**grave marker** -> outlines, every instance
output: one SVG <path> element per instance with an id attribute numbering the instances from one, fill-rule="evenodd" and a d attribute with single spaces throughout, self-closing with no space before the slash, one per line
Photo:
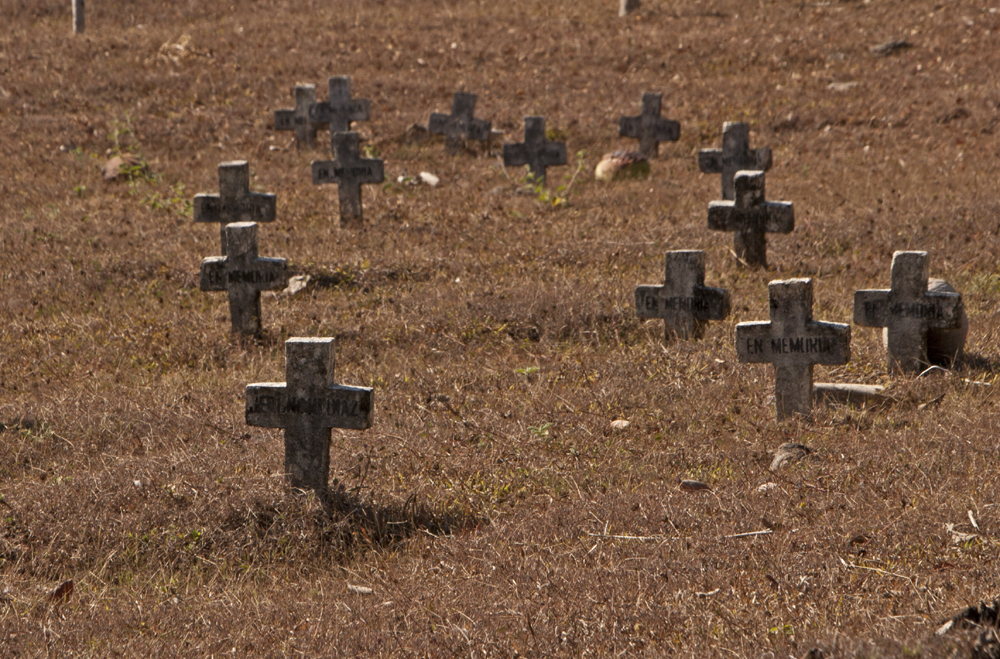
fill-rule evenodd
<path id="1" fill-rule="evenodd" d="M 766 171 L 772 167 L 772 154 L 770 148 L 761 148 L 753 150 L 749 149 L 749 125 L 741 122 L 728 122 L 724 124 L 722 149 L 710 149 L 698 151 L 698 166 L 703 173 L 722 173 L 722 200 L 735 200 L 734 177 L 738 171 L 745 170 Z"/>
<path id="2" fill-rule="evenodd" d="M 85 28 L 85 4 L 84 0 L 72 0 L 72 9 L 73 31 L 76 34 L 80 34 L 84 32 Z"/>
<path id="3" fill-rule="evenodd" d="M 516 166 L 527 165 L 534 180 L 539 183 L 544 182 L 546 175 L 546 168 L 550 166 L 566 165 L 566 144 L 562 142 L 551 142 L 546 138 L 544 117 L 536 116 L 529 116 L 524 118 L 524 134 L 525 138 L 523 143 L 503 145 L 503 166 Z"/>
<path id="4" fill-rule="evenodd" d="M 711 201 L 708 210 L 708 229 L 734 232 L 734 250 L 739 258 L 744 260 L 748 265 L 766 267 L 767 233 L 790 233 L 794 228 L 793 204 L 789 202 L 769 202 L 765 200 L 765 175 L 763 171 L 739 171 L 734 178 L 735 201 Z"/>
<path id="5" fill-rule="evenodd" d="M 309 110 L 309 120 L 314 124 L 328 124 L 331 134 L 339 132 L 347 132 L 351 130 L 351 122 L 368 120 L 370 116 L 370 102 L 366 99 L 356 99 L 351 97 L 349 76 L 335 76 L 328 79 L 328 101 L 312 104 Z"/>
<path id="6" fill-rule="evenodd" d="M 658 144 L 662 141 L 678 141 L 680 134 L 680 124 L 676 121 L 665 119 L 660 116 L 662 94 L 647 92 L 642 95 L 642 110 L 639 116 L 621 116 L 619 124 L 619 135 L 623 137 L 639 138 L 639 151 L 648 158 L 656 157 L 658 153 Z"/>
<path id="7" fill-rule="evenodd" d="M 739 362 L 748 363 L 772 363 L 775 371 L 775 397 L 778 421 L 797 414 L 807 416 L 811 414 L 813 390 L 813 368 L 814 364 L 839 365 L 847 363 L 850 358 L 850 326 L 846 324 L 816 321 L 812 319 L 813 292 L 811 279 L 789 279 L 769 282 L 770 322 L 746 322 L 738 324 L 736 330 L 736 345 Z"/>
<path id="8" fill-rule="evenodd" d="M 335 355 L 333 338 L 291 338 L 286 343 L 286 382 L 249 384 L 246 388 L 246 424 L 253 426 L 284 429 L 285 449 L 284 468 L 291 487 L 323 492 L 328 486 L 330 453 L 330 429 L 337 428 L 365 430 L 371 426 L 373 414 L 373 389 L 337 385 L 334 378 Z"/>
<path id="9" fill-rule="evenodd" d="M 665 341 L 670 342 L 675 334 L 680 339 L 694 339 L 702 337 L 707 320 L 723 320 L 728 316 L 730 309 L 729 290 L 704 286 L 705 268 L 705 257 L 703 251 L 668 251 L 665 258 L 665 277 L 663 286 L 638 286 L 635 290 L 636 313 L 639 318 L 663 318 L 665 322 Z"/>
<path id="10" fill-rule="evenodd" d="M 453 154 L 458 152 L 467 138 L 479 141 L 486 141 L 490 138 L 491 124 L 488 120 L 474 119 L 474 112 L 476 100 L 476 94 L 461 92 L 456 92 L 453 98 L 452 111 L 450 115 L 435 112 L 431 114 L 428 126 L 430 134 L 444 134 L 447 140 L 446 144 L 448 152 Z"/>
<path id="11" fill-rule="evenodd" d="M 275 221 L 276 215 L 276 198 L 275 194 L 251 193 L 249 187 L 249 166 L 247 161 L 222 162 L 218 167 L 220 194 L 199 194 L 194 197 L 193 217 L 195 222 L 212 222 L 220 224 L 221 250 L 223 255 L 227 255 L 226 234 L 226 224 L 241 222 L 253 222 L 262 223 Z"/>
<path id="12" fill-rule="evenodd" d="M 299 84 L 294 87 L 295 109 L 275 110 L 274 115 L 274 129 L 280 131 L 295 131 L 296 148 L 310 148 L 314 146 L 317 128 L 319 124 L 312 123 L 309 118 L 309 108 L 316 103 L 316 86 L 311 84 Z"/>
<path id="13" fill-rule="evenodd" d="M 328 161 L 314 161 L 312 165 L 313 183 L 318 184 L 334 183 L 338 185 L 340 213 L 342 223 L 360 223 L 363 219 L 361 189 L 361 184 L 379 183 L 384 180 L 384 172 L 383 161 L 379 159 L 362 159 L 359 154 L 359 135 L 355 132 L 331 132 L 331 146 L 335 159 Z"/>

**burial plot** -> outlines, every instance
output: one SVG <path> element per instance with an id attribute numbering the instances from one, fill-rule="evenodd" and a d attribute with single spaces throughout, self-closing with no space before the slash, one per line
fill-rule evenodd
<path id="1" fill-rule="evenodd" d="M 663 318 L 665 322 L 665 341 L 670 342 L 674 336 L 683 339 L 701 338 L 708 320 L 724 320 L 730 312 L 730 298 L 728 290 L 704 286 L 705 258 L 703 251 L 668 251 L 665 260 L 665 277 L 663 286 L 638 286 L 635 290 L 636 313 L 639 318 Z"/>
<path id="2" fill-rule="evenodd" d="M 274 114 L 274 129 L 280 131 L 295 131 L 295 139 L 297 148 L 310 148 L 314 147 L 317 128 L 322 124 L 315 124 L 310 121 L 309 114 L 310 107 L 316 103 L 316 86 L 309 84 L 299 84 L 294 87 L 295 108 L 291 109 L 276 110 Z"/>
<path id="3" fill-rule="evenodd" d="M 72 0 L 72 10 L 73 32 L 77 34 L 83 33 L 85 29 L 85 4 L 84 0 Z"/>
<path id="4" fill-rule="evenodd" d="M 648 158 L 656 157 L 658 153 L 658 146 L 660 141 L 678 141 L 680 134 L 680 124 L 676 121 L 665 119 L 660 116 L 662 94 L 647 92 L 642 95 L 642 109 L 639 116 L 620 116 L 619 131 L 619 136 L 639 139 L 639 151 Z"/>
<path id="5" fill-rule="evenodd" d="M 276 198 L 275 194 L 251 193 L 249 187 L 249 166 L 247 161 L 222 162 L 218 167 L 220 186 L 220 194 L 199 194 L 195 196 L 193 214 L 195 222 L 212 222 L 220 224 L 221 250 L 223 255 L 227 254 L 226 224 L 244 222 L 266 223 L 274 221 L 276 217 Z"/>
<path id="6" fill-rule="evenodd" d="M 814 364 L 831 365 L 846 364 L 850 358 L 850 326 L 846 324 L 816 321 L 812 319 L 813 292 L 811 279 L 793 279 L 769 282 L 770 322 L 746 322 L 738 324 L 736 330 L 736 346 L 739 361 L 747 363 L 772 363 L 775 371 L 775 397 L 778 421 L 794 415 L 811 415 L 813 390 L 813 368 Z"/>
<path id="7" fill-rule="evenodd" d="M 246 423 L 252 426 L 284 429 L 285 447 L 284 465 L 289 484 L 296 488 L 323 491 L 328 486 L 330 451 L 330 432 L 332 428 L 365 429 L 371 427 L 373 414 L 373 389 L 338 385 L 334 379 L 334 338 L 291 338 L 286 343 L 286 382 L 249 384 L 246 389 Z"/>
<path id="8" fill-rule="evenodd" d="M 896 251 L 893 256 L 891 271 L 891 288 L 887 290 L 860 290 L 855 293 L 854 308 L 854 323 L 870 327 L 885 327 L 887 336 L 886 346 L 889 371 L 896 373 L 918 373 L 929 365 L 928 350 L 928 330 L 957 330 L 962 326 L 963 304 L 960 293 L 928 291 L 928 252 L 916 251 Z"/>
<path id="9" fill-rule="evenodd" d="M 328 124 L 331 134 L 339 132 L 347 132 L 351 130 L 351 122 L 368 120 L 370 116 L 370 102 L 366 99 L 356 99 L 351 97 L 349 76 L 336 76 L 328 78 L 328 100 L 311 105 L 309 111 L 309 120 L 314 124 Z"/>
<path id="10" fill-rule="evenodd" d="M 284 289 L 288 280 L 286 259 L 258 257 L 257 224 L 250 222 L 231 223 L 225 227 L 229 253 L 223 257 L 210 257 L 203 260 L 200 271 L 200 290 L 205 291 L 228 291 L 232 332 L 247 335 L 258 335 L 261 331 L 261 315 L 260 292 L 266 290 Z"/>
<path id="11" fill-rule="evenodd" d="M 453 98 L 452 111 L 450 115 L 435 112 L 431 114 L 428 126 L 430 134 L 441 134 L 446 136 L 446 147 L 449 153 L 455 154 L 460 150 L 466 139 L 481 141 L 488 141 L 491 130 L 491 122 L 474 118 L 474 112 L 476 101 L 476 94 L 461 92 L 456 92 Z"/>
<path id="12" fill-rule="evenodd" d="M 338 184 L 341 223 L 361 223 L 363 219 L 361 189 L 361 184 L 379 183 L 384 180 L 383 160 L 361 158 L 359 152 L 359 135 L 355 132 L 331 132 L 331 143 L 334 159 L 330 161 L 313 161 L 312 166 L 313 184 Z"/>
<path id="13" fill-rule="evenodd" d="M 708 229 L 734 232 L 734 250 L 737 256 L 751 266 L 767 267 L 766 253 L 767 245 L 766 233 L 790 233 L 794 228 L 793 204 L 789 202 L 769 202 L 765 200 L 765 175 L 763 171 L 740 171 L 734 176 L 735 199 L 731 201 L 710 201 L 708 212 Z"/>
<path id="14" fill-rule="evenodd" d="M 735 200 L 734 177 L 738 171 L 747 170 L 766 171 L 772 167 L 772 154 L 770 148 L 761 148 L 753 150 L 749 149 L 749 125 L 741 122 L 725 122 L 723 133 L 723 144 L 721 149 L 700 150 L 698 156 L 698 166 L 703 173 L 722 173 L 722 200 Z"/>
<path id="15" fill-rule="evenodd" d="M 534 181 L 538 183 L 544 182 L 546 175 L 546 168 L 552 166 L 565 165 L 567 161 L 565 143 L 548 141 L 545 134 L 545 117 L 535 116 L 524 117 L 524 134 L 525 138 L 523 143 L 503 145 L 503 166 L 518 166 L 527 165 Z"/>

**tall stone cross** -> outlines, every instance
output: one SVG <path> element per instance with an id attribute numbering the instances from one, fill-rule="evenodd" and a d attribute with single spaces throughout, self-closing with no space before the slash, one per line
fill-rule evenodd
<path id="1" fill-rule="evenodd" d="M 772 363 L 775 371 L 775 397 L 778 421 L 794 415 L 811 415 L 812 405 L 814 364 L 839 365 L 847 363 L 850 358 L 850 326 L 846 324 L 816 321 L 812 319 L 813 292 L 811 279 L 793 279 L 769 282 L 770 322 L 742 322 L 736 326 L 736 348 L 739 361 L 747 363 Z"/>
<path id="2" fill-rule="evenodd" d="M 280 258 L 258 258 L 257 224 L 250 222 L 231 223 L 225 227 L 229 252 L 225 257 L 205 257 L 200 268 L 200 290 L 205 291 L 228 291 L 232 332 L 247 335 L 259 335 L 262 329 L 260 295 L 261 291 L 281 289 L 288 285 L 287 260 Z"/>
<path id="3" fill-rule="evenodd" d="M 887 328 L 887 354 L 889 371 L 897 373 L 918 373 L 928 365 L 927 340 L 928 329 L 957 329 L 962 325 L 963 303 L 960 293 L 928 292 L 928 253 L 921 251 L 896 251 L 893 256 L 891 271 L 891 288 L 887 290 L 857 290 L 854 301 L 854 322 L 862 326 Z"/>
<path id="4" fill-rule="evenodd" d="M 536 116 L 529 116 L 524 118 L 524 134 L 525 138 L 523 143 L 503 145 L 502 153 L 504 166 L 516 166 L 527 165 L 534 181 L 539 183 L 544 182 L 546 175 L 546 167 L 563 165 L 567 163 L 565 142 L 551 142 L 546 138 L 544 117 Z"/>
<path id="5" fill-rule="evenodd" d="M 730 312 L 730 298 L 728 290 L 704 286 L 705 268 L 705 256 L 703 251 L 667 251 L 665 259 L 665 278 L 663 286 L 642 285 L 635 288 L 636 313 L 639 318 L 663 318 L 665 322 L 665 340 L 670 343 L 675 335 L 682 339 L 694 339 L 702 337 L 707 320 L 724 320 Z"/>
<path id="6" fill-rule="evenodd" d="M 313 161 L 312 166 L 313 184 L 334 183 L 338 185 L 340 213 L 342 223 L 360 223 L 363 219 L 363 213 L 361 197 L 361 184 L 381 183 L 384 179 L 383 161 L 379 159 L 362 159 L 359 153 L 359 135 L 355 132 L 331 132 L 331 146 L 334 157 L 331 161 Z"/>
<path id="7" fill-rule="evenodd" d="M 276 198 L 275 194 L 251 193 L 249 187 L 249 166 L 247 161 L 222 162 L 218 167 L 220 194 L 199 194 L 194 197 L 193 217 L 195 222 L 211 222 L 220 224 L 221 250 L 223 255 L 227 254 L 226 224 L 244 222 L 266 223 L 274 221 L 276 217 Z"/>
<path id="8" fill-rule="evenodd" d="M 72 10 L 73 32 L 77 34 L 83 33 L 85 29 L 85 0 L 72 0 Z"/>
<path id="9" fill-rule="evenodd" d="M 342 132 L 347 132 L 351 130 L 351 122 L 368 120 L 370 116 L 370 102 L 366 99 L 356 99 L 351 97 L 349 76 L 336 76 L 328 78 L 328 100 L 311 105 L 309 111 L 309 120 L 314 124 L 328 124 L 331 133 Z"/>
<path id="10" fill-rule="evenodd" d="M 285 342 L 286 364 L 286 382 L 249 384 L 246 388 L 246 424 L 253 426 L 284 429 L 285 449 L 284 468 L 291 487 L 322 492 L 328 487 L 331 428 L 339 428 L 365 430 L 373 424 L 373 389 L 338 385 L 334 379 L 334 338 L 292 338 Z"/>
<path id="11" fill-rule="evenodd" d="M 480 141 L 488 141 L 491 130 L 491 122 L 474 118 L 474 111 L 477 98 L 475 94 L 464 92 L 454 93 L 451 115 L 435 112 L 430 115 L 429 126 L 429 132 L 433 134 L 443 134 L 447 137 L 446 145 L 449 153 L 457 153 L 462 147 L 464 140 L 469 139 Z"/>
<path id="12" fill-rule="evenodd" d="M 767 171 L 772 167 L 772 154 L 770 148 L 761 148 L 753 150 L 749 149 L 749 125 L 741 122 L 725 122 L 723 132 L 723 142 L 722 149 L 700 150 L 698 156 L 698 166 L 703 173 L 722 173 L 722 200 L 735 200 L 734 177 L 739 170 Z"/>
<path id="13" fill-rule="evenodd" d="M 318 124 L 312 123 L 309 118 L 309 108 L 316 103 L 316 86 L 311 84 L 299 84 L 294 87 L 295 108 L 289 109 L 275 110 L 274 115 L 274 129 L 280 131 L 295 131 L 296 148 L 310 148 L 314 146 Z"/>
<path id="14" fill-rule="evenodd" d="M 623 137 L 639 138 L 639 151 L 648 158 L 656 157 L 658 153 L 658 146 L 660 141 L 678 141 L 680 134 L 680 123 L 676 121 L 665 119 L 660 116 L 662 94 L 647 92 L 642 95 L 642 109 L 640 115 L 634 116 L 621 116 L 619 124 L 619 135 Z"/>
<path id="15" fill-rule="evenodd" d="M 767 233 L 790 233 L 794 228 L 793 204 L 789 202 L 769 202 L 765 200 L 765 175 L 763 171 L 740 171 L 735 177 L 735 201 L 711 201 L 708 210 L 708 229 L 734 232 L 734 250 L 739 258 L 743 259 L 748 265 L 766 267 Z"/>

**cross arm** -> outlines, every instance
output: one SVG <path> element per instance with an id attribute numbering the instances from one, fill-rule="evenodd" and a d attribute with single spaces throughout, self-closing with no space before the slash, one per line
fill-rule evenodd
<path id="1" fill-rule="evenodd" d="M 222 205 L 220 196 L 215 194 L 196 194 L 193 201 L 193 217 L 195 222 L 219 222 L 224 221 L 220 214 L 222 209 Z"/>
<path id="2" fill-rule="evenodd" d="M 711 230 L 728 231 L 732 231 L 741 229 L 744 223 L 739 213 L 738 215 L 735 205 L 735 201 L 728 201 L 716 200 L 709 202 L 708 213 L 708 228 Z"/>
<path id="3" fill-rule="evenodd" d="M 335 166 L 335 161 L 330 160 L 324 161 L 314 161 L 311 163 L 312 171 L 313 184 L 339 183 L 340 178 L 336 175 Z"/>
<path id="4" fill-rule="evenodd" d="M 226 257 L 222 257 L 217 256 L 203 259 L 200 269 L 200 274 L 199 287 L 201 291 L 222 291 L 227 290 L 227 282 Z"/>
<path id="5" fill-rule="evenodd" d="M 936 292 L 928 291 L 925 295 L 926 302 L 935 307 L 936 311 L 935 317 L 931 318 L 928 327 L 940 329 L 956 329 L 961 327 L 964 304 L 960 293 L 946 292 Z"/>
<path id="6" fill-rule="evenodd" d="M 642 116 L 634 116 L 630 117 L 626 116 L 622 116 L 619 120 L 619 136 L 625 137 L 638 138 L 641 136 L 642 130 Z"/>
<path id="7" fill-rule="evenodd" d="M 765 215 L 764 229 L 767 233 L 791 233 L 794 229 L 794 217 L 793 204 L 790 202 L 766 202 L 761 205 Z"/>
<path id="8" fill-rule="evenodd" d="M 731 309 L 730 292 L 726 289 L 701 286 L 695 289 L 695 295 L 697 299 L 694 309 L 695 318 L 702 320 L 724 320 L 729 314 Z"/>
<path id="9" fill-rule="evenodd" d="M 521 143 L 519 144 L 507 144 L 503 145 L 502 152 L 503 162 L 504 166 L 519 166 L 528 164 L 529 158 L 527 144 Z"/>
<path id="10" fill-rule="evenodd" d="M 428 129 L 431 134 L 446 134 L 450 126 L 451 116 L 443 113 L 433 112 L 430 116 L 428 125 Z"/>
<path id="11" fill-rule="evenodd" d="M 373 388 L 338 385 L 327 387 L 316 395 L 305 398 L 289 397 L 286 383 L 257 383 L 246 386 L 245 416 L 247 424 L 260 427 L 285 428 L 297 423 L 306 423 L 318 428 L 368 429 L 372 424 L 374 403 Z"/>
<path id="12" fill-rule="evenodd" d="M 485 141 L 489 139 L 491 132 L 491 123 L 489 120 L 481 119 L 473 119 L 469 124 L 467 130 L 468 138 L 477 141 Z"/>
<path id="13" fill-rule="evenodd" d="M 253 274 L 255 287 L 259 290 L 274 290 L 286 288 L 288 279 L 287 268 L 287 260 L 283 258 L 262 257 L 255 260 L 253 268 L 250 272 Z"/>
<path id="14" fill-rule="evenodd" d="M 701 172 L 709 174 L 717 173 L 721 173 L 723 169 L 723 155 L 721 149 L 705 149 L 698 152 L 698 165 Z"/>
<path id="15" fill-rule="evenodd" d="M 741 322 L 736 326 L 736 345 L 738 360 L 745 363 L 772 363 L 770 348 L 771 334 L 771 323 L 767 321 Z"/>
<path id="16" fill-rule="evenodd" d="M 286 109 L 284 110 L 276 110 L 274 113 L 274 130 L 294 130 L 296 126 L 295 121 L 295 110 Z"/>
<path id="17" fill-rule="evenodd" d="M 766 147 L 762 147 L 753 151 L 755 162 L 755 169 L 759 171 L 767 171 L 772 167 L 773 161 L 772 152 L 770 148 Z"/>
<path id="18" fill-rule="evenodd" d="M 663 306 L 660 302 L 659 298 L 663 295 L 664 287 L 652 285 L 640 285 L 635 288 L 635 304 L 636 314 L 638 318 L 661 318 Z"/>
<path id="19" fill-rule="evenodd" d="M 853 321 L 856 325 L 871 327 L 884 327 L 888 325 L 889 317 L 889 304 L 890 290 L 857 290 L 854 299 Z"/>
<path id="20" fill-rule="evenodd" d="M 851 333 L 849 324 L 823 321 L 812 321 L 806 325 L 807 329 L 807 335 L 805 341 L 806 348 L 812 356 L 812 363 L 824 365 L 838 365 L 845 364 L 850 361 L 850 343 Z"/>

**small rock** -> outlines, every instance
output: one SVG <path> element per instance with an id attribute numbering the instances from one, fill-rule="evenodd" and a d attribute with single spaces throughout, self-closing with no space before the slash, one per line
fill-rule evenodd
<path id="1" fill-rule="evenodd" d="M 757 487 L 757 492 L 763 494 L 764 494 L 778 487 L 777 483 L 771 482 L 766 482 Z"/>
<path id="2" fill-rule="evenodd" d="M 811 448 L 799 443 L 788 442 L 780 446 L 775 452 L 774 457 L 769 468 L 772 472 L 776 471 L 786 462 L 800 460 L 812 452 Z"/>
<path id="3" fill-rule="evenodd" d="M 646 178 L 650 172 L 650 166 L 647 158 L 637 151 L 625 150 L 618 150 L 604 155 L 595 169 L 595 179 L 606 182 L 617 179 L 632 178 Z"/>
<path id="4" fill-rule="evenodd" d="M 640 8 L 640 0 L 620 0 L 619 11 L 619 17 L 626 17 L 630 13 Z"/>
<path id="5" fill-rule="evenodd" d="M 877 56 L 885 57 L 906 49 L 912 48 L 914 45 L 903 39 L 889 41 L 871 48 L 871 52 Z"/>
<path id="6" fill-rule="evenodd" d="M 311 280 L 311 275 L 298 275 L 289 278 L 287 287 L 278 294 L 281 296 L 292 296 L 306 289 Z"/>
<path id="7" fill-rule="evenodd" d="M 614 420 L 610 423 L 610 427 L 614 430 L 623 430 L 629 427 L 630 423 L 628 420 L 618 419 Z"/>
<path id="8" fill-rule="evenodd" d="M 437 187 L 440 182 L 440 178 L 433 174 L 428 172 L 420 172 L 419 176 L 421 181 L 431 187 Z"/>
<path id="9" fill-rule="evenodd" d="M 351 592 L 364 595 L 370 595 L 374 593 L 373 589 L 368 587 L 356 585 L 348 584 L 347 587 L 348 591 Z"/>
<path id="10" fill-rule="evenodd" d="M 703 482 L 694 480 L 682 480 L 680 484 L 681 491 L 690 492 L 706 491 L 711 489 L 709 485 Z"/>
<path id="11" fill-rule="evenodd" d="M 131 178 L 139 174 L 147 174 L 148 168 L 144 162 L 138 157 L 130 153 L 122 153 L 112 157 L 102 166 L 102 173 L 105 180 L 110 181 L 119 179 L 120 177 L 127 178 Z"/>
<path id="12" fill-rule="evenodd" d="M 887 404 L 894 400 L 884 393 L 884 387 L 877 385 L 868 385 L 848 383 L 814 383 L 813 389 L 815 398 L 819 402 L 860 405 L 869 404 Z"/>
<path id="13" fill-rule="evenodd" d="M 848 82 L 836 82 L 830 83 L 827 87 L 828 90 L 836 92 L 847 92 L 860 84 L 856 81 L 850 81 Z"/>

